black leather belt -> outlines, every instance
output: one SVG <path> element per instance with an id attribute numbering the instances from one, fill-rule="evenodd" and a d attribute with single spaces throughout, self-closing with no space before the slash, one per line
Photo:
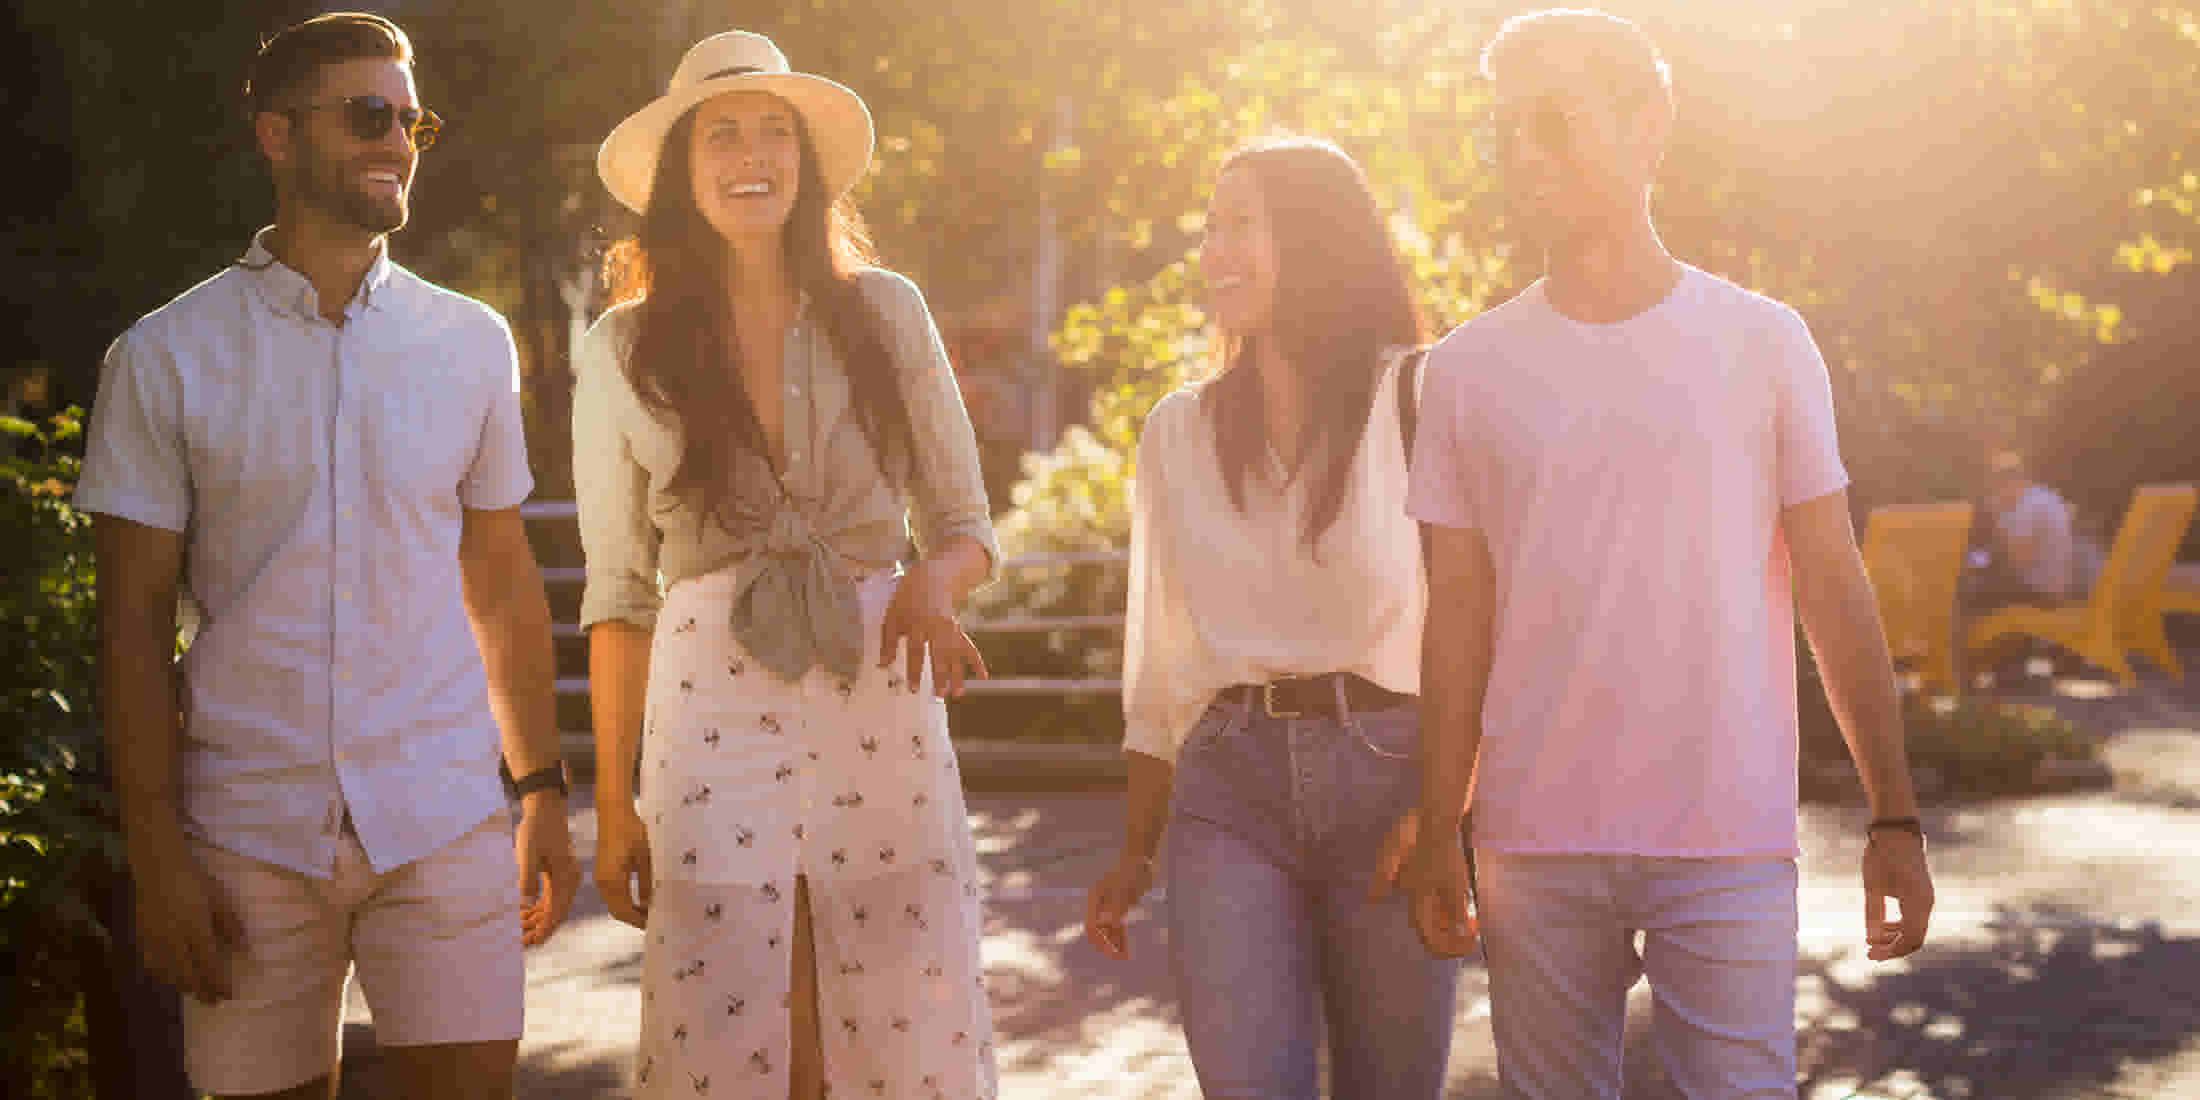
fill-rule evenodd
<path id="1" fill-rule="evenodd" d="M 1386 689 L 1354 673 L 1338 672 L 1306 677 L 1287 677 L 1267 682 L 1231 685 L 1220 693 L 1223 699 L 1247 705 L 1272 717 L 1292 717 L 1316 715 L 1337 717 L 1337 682 L 1342 681 L 1345 706 L 1354 712 L 1382 710 L 1411 703 L 1415 696 Z"/>

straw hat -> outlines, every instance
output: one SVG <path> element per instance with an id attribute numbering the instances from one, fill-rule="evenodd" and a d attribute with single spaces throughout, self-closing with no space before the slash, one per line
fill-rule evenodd
<path id="1" fill-rule="evenodd" d="M 667 92 L 620 123 L 601 144 L 597 157 L 598 173 L 614 199 L 639 214 L 646 210 L 662 145 L 669 130 L 685 112 L 710 98 L 733 91 L 763 91 L 783 99 L 801 115 L 828 192 L 836 198 L 853 186 L 868 167 L 873 145 L 873 124 L 867 107 L 851 89 L 816 75 L 792 72 L 783 54 L 765 35 L 731 30 L 701 40 L 686 52 L 668 84 Z"/>

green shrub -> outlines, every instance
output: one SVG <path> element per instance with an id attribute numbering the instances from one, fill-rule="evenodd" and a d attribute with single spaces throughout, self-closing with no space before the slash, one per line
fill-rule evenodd
<path id="1" fill-rule="evenodd" d="M 1939 698 L 1914 695 L 1905 698 L 1903 709 L 1906 746 L 1913 773 L 1928 771 L 1938 779 L 1938 797 L 1976 798 L 2028 794 L 2036 790 L 2035 773 L 2043 759 L 2090 760 L 2098 755 L 2098 743 L 2091 734 L 2044 706 L 2012 703 L 1974 696 Z M 1800 755 L 1803 760 L 1806 797 L 1841 798 L 1852 792 L 1851 784 L 1816 781 L 1824 768 L 1839 774 L 1851 761 L 1807 647 L 1800 645 Z"/>
<path id="2" fill-rule="evenodd" d="M 1194 269 L 1180 260 L 1140 286 L 1114 289 L 1099 302 L 1073 308 L 1053 342 L 1066 363 L 1095 377 L 1091 424 L 1071 426 L 1052 450 L 1023 457 L 1023 478 L 1011 492 L 1012 509 L 996 526 L 1005 555 L 1114 551 L 1128 547 L 1130 492 L 1139 427 L 1154 402 L 1192 377 L 1204 355 L 1203 313 L 1189 303 Z M 977 697 L 955 703 L 951 725 L 961 736 L 1107 743 L 1121 738 L 1120 698 L 1114 694 Z M 1127 571 L 1122 564 L 1085 563 L 1014 567 L 977 594 L 972 609 L 979 618 L 1120 614 L 1127 600 Z M 1086 628 L 1038 633 L 994 633 L 980 638 L 991 673 L 1000 677 L 1113 678 L 1121 674 L 1122 634 L 1116 629 Z"/>
<path id="3" fill-rule="evenodd" d="M 2035 789 L 2035 769 L 2046 759 L 2087 760 L 2096 757 L 2098 746 L 2094 737 L 2046 707 L 1970 697 L 1913 702 L 1906 714 L 1907 743 L 1913 768 L 1930 768 L 1940 777 L 1945 793 L 1966 796 L 1990 796 L 2028 793 Z"/>
<path id="4" fill-rule="evenodd" d="M 0 418 L 7 450 L 0 457 L 0 526 L 11 533 L 0 549 L 0 623 L 0 720 L 9 735 L 0 739 L 0 956 L 12 961 L 14 991 L 9 1012 L 0 1013 L 0 1094 L 27 1097 L 86 1096 L 90 1088 L 82 1028 L 80 960 L 106 936 L 84 889 L 89 877 L 121 866 L 121 848 L 100 774 L 101 754 L 93 701 L 96 620 L 89 518 L 68 505 L 79 464 L 67 451 L 82 429 L 74 409 L 39 424 L 13 417 Z"/>

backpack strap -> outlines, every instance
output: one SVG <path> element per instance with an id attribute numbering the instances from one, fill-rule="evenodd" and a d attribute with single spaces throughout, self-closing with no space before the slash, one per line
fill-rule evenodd
<path id="1" fill-rule="evenodd" d="M 1396 392 L 1398 420 L 1404 450 L 1409 468 L 1415 445 L 1418 409 L 1418 377 L 1427 351 L 1426 347 L 1416 347 L 1403 356 L 1399 367 Z"/>

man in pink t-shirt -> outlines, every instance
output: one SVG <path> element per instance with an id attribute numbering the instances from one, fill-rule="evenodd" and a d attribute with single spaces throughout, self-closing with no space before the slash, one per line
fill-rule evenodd
<path id="1" fill-rule="evenodd" d="M 1673 121 L 1669 75 L 1654 46 L 1632 24 L 1600 13 L 1565 10 L 1507 22 L 1481 60 L 1496 89 L 1496 151 L 1522 225 L 1545 251 L 1548 277 L 1448 335 L 1431 353 L 1408 507 L 1429 533 L 1430 610 L 1423 651 L 1424 822 L 1456 817 L 1471 800 L 1477 911 L 1470 916 L 1465 858 L 1443 829 L 1423 829 L 1405 877 L 1424 944 L 1446 955 L 1483 943 L 1493 996 L 1493 1031 L 1508 1096 L 1619 1097 L 1626 990 L 1647 974 L 1658 1002 L 1652 1040 L 1669 1078 L 1689 1097 L 1794 1097 L 1793 1010 L 1796 949 L 1796 678 L 1793 619 L 1799 608 L 1872 805 L 1863 870 L 1869 957 L 1900 958 L 1922 944 L 1933 899 L 1889 660 L 1853 535 L 1825 364 L 1796 311 L 1673 259 L 1652 227 L 1647 195 Z"/>

